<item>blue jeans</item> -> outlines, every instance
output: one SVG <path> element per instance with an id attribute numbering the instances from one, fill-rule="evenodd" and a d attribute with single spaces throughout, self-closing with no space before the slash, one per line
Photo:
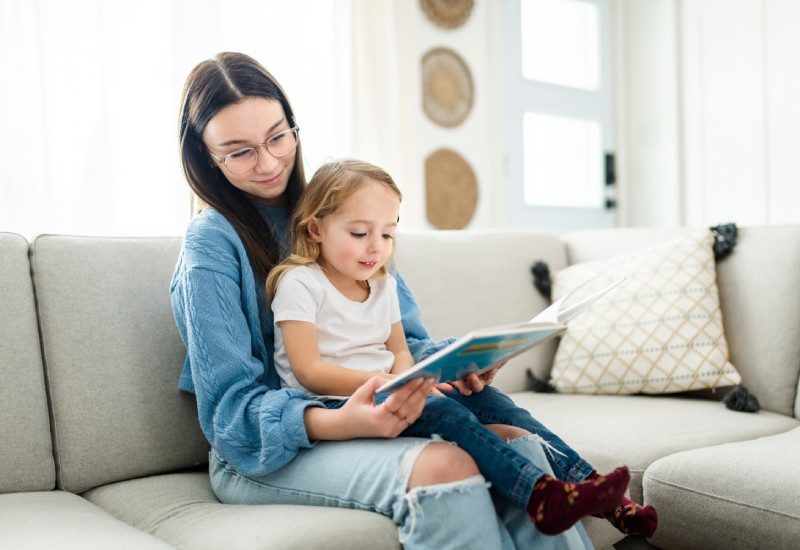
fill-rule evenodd
<path id="1" fill-rule="evenodd" d="M 459 403 L 468 410 L 483 424 L 504 424 L 518 427 L 538 436 L 546 442 L 547 456 L 555 477 L 564 481 L 579 482 L 584 480 L 593 471 L 593 467 L 580 456 L 560 438 L 532 416 L 526 409 L 519 407 L 506 395 L 499 390 L 491 386 L 487 386 L 480 392 L 465 397 L 457 391 L 445 393 L 449 398 Z"/>
<path id="2" fill-rule="evenodd" d="M 406 489 L 411 470 L 420 452 L 433 440 L 401 437 L 393 439 L 363 439 L 335 442 L 320 442 L 313 448 L 300 450 L 297 456 L 282 468 L 264 477 L 244 477 L 212 450 L 209 463 L 211 485 L 218 499 L 225 504 L 277 504 L 326 506 L 373 511 L 391 518 L 398 527 L 400 541 L 406 550 L 428 549 L 447 550 L 463 549 L 502 550 L 538 548 L 543 550 L 588 549 L 593 547 L 580 523 L 556 536 L 546 536 L 535 529 L 526 512 L 503 498 L 490 493 L 482 475 L 454 482 Z M 552 472 L 536 436 L 527 436 L 508 443 L 520 454 L 545 471 Z"/>
<path id="3" fill-rule="evenodd" d="M 516 406 L 511 399 L 490 385 L 480 392 L 465 396 L 456 391 L 445 393 L 446 397 L 429 396 L 420 417 L 400 435 L 408 437 L 430 437 L 437 435 L 447 441 L 455 443 L 472 457 L 481 473 L 498 493 L 522 509 L 526 508 L 536 482 L 548 472 L 535 465 L 487 428 L 484 424 L 503 424 L 517 426 L 537 435 L 546 441 L 551 457 L 551 465 L 559 478 L 571 481 L 584 479 L 592 471 L 592 467 L 582 459 L 558 437 L 533 418 L 526 410 Z M 327 408 L 338 408 L 344 404 L 345 400 L 326 402 Z M 377 396 L 377 401 L 382 402 L 389 394 Z"/>

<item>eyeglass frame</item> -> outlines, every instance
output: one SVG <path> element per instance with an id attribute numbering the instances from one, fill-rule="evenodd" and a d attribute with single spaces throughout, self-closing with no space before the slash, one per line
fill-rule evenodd
<path id="1" fill-rule="evenodd" d="M 294 126 L 276 133 L 267 138 L 264 142 L 253 147 L 251 146 L 245 147 L 219 157 L 209 151 L 210 156 L 223 165 L 234 174 L 241 174 L 246 173 L 254 168 L 258 163 L 260 151 L 262 148 L 274 158 L 280 158 L 285 156 L 296 150 L 299 145 L 299 126 Z M 225 162 L 230 156 L 240 152 L 245 149 L 253 149 L 256 153 L 256 158 L 254 163 L 249 169 L 242 172 L 233 172 Z M 295 148 L 282 155 L 276 155 L 269 149 L 269 142 L 277 137 L 288 132 L 293 132 L 295 136 Z"/>

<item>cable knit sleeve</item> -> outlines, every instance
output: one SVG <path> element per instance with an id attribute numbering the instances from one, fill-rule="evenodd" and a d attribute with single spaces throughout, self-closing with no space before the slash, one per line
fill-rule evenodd
<path id="1" fill-rule="evenodd" d="M 300 449 L 313 446 L 306 433 L 304 421 L 304 408 L 322 404 L 312 400 L 305 392 L 294 389 L 272 389 L 265 384 L 265 363 L 253 354 L 262 342 L 254 342 L 252 329 L 257 323 L 257 315 L 244 306 L 242 279 L 236 249 L 212 238 L 200 246 L 188 237 L 171 290 L 172 304 L 178 327 L 187 350 L 187 358 L 197 402 L 200 425 L 211 446 L 245 476 L 265 475 L 290 462 Z"/>
<path id="2" fill-rule="evenodd" d="M 198 407 L 200 425 L 211 445 L 244 475 L 262 475 L 278 469 L 292 459 L 300 448 L 313 446 L 306 435 L 303 414 L 305 407 L 317 404 L 304 392 L 293 389 L 270 390 L 260 382 L 264 373 L 264 364 L 251 354 L 251 336 L 242 309 L 238 306 L 239 288 L 235 281 L 226 275 L 206 269 L 194 269 L 187 271 L 182 284 L 178 284 L 173 291 L 180 302 L 178 309 L 183 316 L 186 329 L 185 339 Z"/>

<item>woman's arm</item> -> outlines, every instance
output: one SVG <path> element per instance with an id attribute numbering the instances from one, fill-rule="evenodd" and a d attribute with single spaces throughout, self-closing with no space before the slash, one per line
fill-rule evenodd
<path id="1" fill-rule="evenodd" d="M 285 320 L 277 323 L 280 327 L 287 356 L 293 373 L 302 386 L 319 395 L 329 395 L 350 396 L 359 387 L 376 374 L 357 370 L 321 361 L 316 329 L 313 324 L 305 321 Z"/>
<path id="2" fill-rule="evenodd" d="M 233 463 L 243 475 L 261 475 L 275 471 L 290 461 L 300 449 L 313 446 L 305 431 L 304 412 L 306 408 L 321 404 L 310 399 L 306 393 L 295 389 L 270 389 L 263 383 L 265 366 L 252 352 L 251 332 L 241 305 L 242 290 L 238 281 L 223 271 L 196 267 L 183 270 L 171 292 L 173 308 L 186 349 L 195 389 L 200 425 L 212 447 Z"/>

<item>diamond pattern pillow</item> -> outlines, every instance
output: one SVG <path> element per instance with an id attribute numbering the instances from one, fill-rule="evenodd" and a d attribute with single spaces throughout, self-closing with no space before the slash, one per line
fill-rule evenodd
<path id="1" fill-rule="evenodd" d="M 708 231 L 697 231 L 641 250 L 600 261 L 575 264 L 556 273 L 553 282 L 553 301 L 582 282 L 598 274 L 607 275 L 609 281 L 623 273 L 629 279 L 572 319 L 558 346 L 551 375 L 551 382 L 559 392 L 619 394 L 645 393 L 655 394 L 740 384 L 742 378 L 730 362 L 719 303 L 712 243 L 713 235 Z"/>

